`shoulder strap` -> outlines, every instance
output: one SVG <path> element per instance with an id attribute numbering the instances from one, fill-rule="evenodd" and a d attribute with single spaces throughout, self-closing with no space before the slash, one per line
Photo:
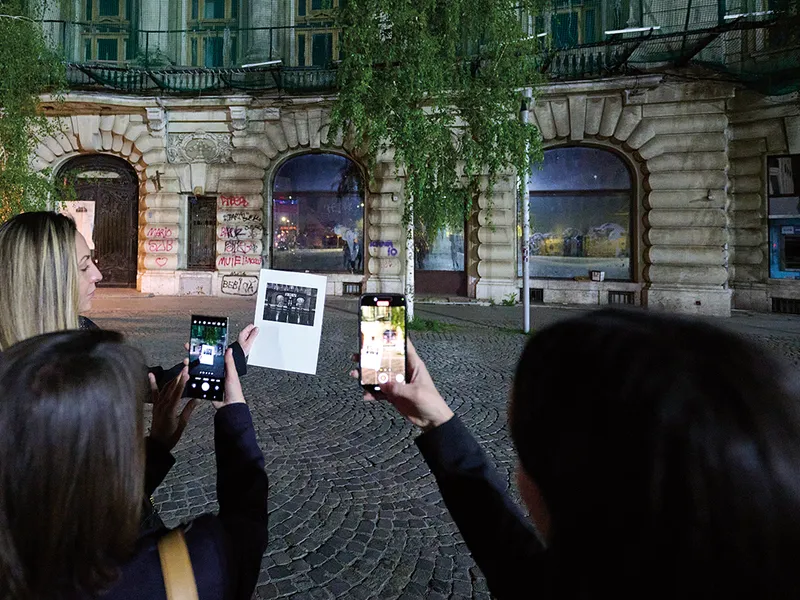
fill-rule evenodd
<path id="1" fill-rule="evenodd" d="M 188 551 L 183 532 L 180 528 L 176 528 L 158 540 L 158 548 L 166 592 L 167 600 L 199 600 L 195 579 Z"/>

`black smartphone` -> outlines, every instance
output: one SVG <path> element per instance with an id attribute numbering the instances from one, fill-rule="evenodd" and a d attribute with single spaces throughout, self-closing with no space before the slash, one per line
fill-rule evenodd
<path id="1" fill-rule="evenodd" d="M 391 381 L 406 382 L 406 337 L 407 325 L 405 296 L 398 294 L 366 294 L 361 297 L 359 315 L 360 343 L 360 359 L 361 385 L 369 391 L 380 391 L 381 385 Z"/>
<path id="2" fill-rule="evenodd" d="M 218 401 L 223 401 L 224 382 L 225 378 L 224 355 L 227 347 L 228 329 L 228 317 L 192 315 L 189 348 L 189 379 L 186 386 L 186 393 L 188 397 Z"/>

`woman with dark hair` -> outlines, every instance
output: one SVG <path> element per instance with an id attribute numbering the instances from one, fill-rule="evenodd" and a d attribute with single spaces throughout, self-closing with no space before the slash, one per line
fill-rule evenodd
<path id="1" fill-rule="evenodd" d="M 758 346 L 707 323 L 648 313 L 604 310 L 550 326 L 531 338 L 518 363 L 509 410 L 510 433 L 518 455 L 517 484 L 535 529 L 507 494 L 504 484 L 472 436 L 439 395 L 422 361 L 409 343 L 410 383 L 383 385 L 383 394 L 409 421 L 425 430 L 416 442 L 436 478 L 446 504 L 497 599 L 548 597 L 727 598 L 796 598 L 800 585 L 796 562 L 800 552 L 800 379 Z"/>
<path id="2" fill-rule="evenodd" d="M 97 330 L 53 333 L 28 339 L 7 349 L 0 360 L 0 589 L 3 600 L 37 600 L 41 598 L 91 598 L 101 593 L 104 600 L 165 598 L 165 585 L 157 545 L 168 532 L 162 529 L 137 539 L 144 481 L 144 445 L 142 408 L 151 391 L 141 353 L 124 344 L 119 334 Z M 215 443 L 219 515 L 203 515 L 182 528 L 200 599 L 249 599 L 255 587 L 267 538 L 267 476 L 230 350 L 225 355 L 226 374 L 225 397 L 215 416 Z M 165 392 L 180 396 L 183 387 L 174 383 Z M 185 370 L 178 382 L 187 380 Z"/>

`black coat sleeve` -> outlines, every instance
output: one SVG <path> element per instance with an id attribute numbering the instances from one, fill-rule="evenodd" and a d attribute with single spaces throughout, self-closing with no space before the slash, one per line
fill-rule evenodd
<path id="1" fill-rule="evenodd" d="M 145 493 L 146 497 L 151 496 L 155 490 L 163 481 L 169 471 L 174 464 L 175 460 L 171 453 L 164 445 L 148 436 L 145 445 L 146 454 L 145 473 Z"/>
<path id="2" fill-rule="evenodd" d="M 544 548 L 534 528 L 506 492 L 506 485 L 491 465 L 482 449 L 457 417 L 453 417 L 448 422 L 419 436 L 416 442 L 436 479 L 446 506 L 458 527 L 474 559 L 486 578 L 491 593 L 500 600 L 536 597 L 533 587 L 537 581 L 537 572 L 543 568 Z"/>
<path id="3" fill-rule="evenodd" d="M 229 571 L 233 592 L 229 597 L 235 600 L 249 600 L 257 584 L 263 555 L 266 549 L 268 537 L 268 480 L 264 467 L 264 457 L 258 446 L 249 409 L 246 404 L 234 404 L 221 407 L 215 415 L 215 446 L 217 466 L 217 495 L 220 509 L 219 518 L 226 533 Z"/>

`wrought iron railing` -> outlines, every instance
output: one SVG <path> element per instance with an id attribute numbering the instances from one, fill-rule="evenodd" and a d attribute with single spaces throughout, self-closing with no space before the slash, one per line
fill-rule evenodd
<path id="1" fill-rule="evenodd" d="M 67 62 L 68 82 L 75 88 L 97 88 L 140 94 L 215 92 L 225 90 L 260 91 L 277 90 L 290 93 L 335 91 L 340 34 L 331 21 L 317 20 L 309 23 L 241 29 L 228 24 L 172 30 L 132 29 L 128 23 L 45 21 L 41 24 L 54 46 L 62 48 Z M 575 80 L 654 71 L 694 64 L 716 70 L 769 94 L 800 89 L 800 0 L 767 0 L 769 10 L 747 11 L 748 0 L 718 0 L 717 5 L 686 0 L 679 9 L 672 0 L 641 2 L 627 0 L 630 17 L 622 29 L 602 32 L 603 41 L 555 48 L 554 38 L 566 39 L 565 34 L 554 35 L 554 27 L 565 27 L 564 9 L 579 5 L 605 11 L 611 5 L 603 0 L 553 0 L 553 11 L 522 23 L 526 35 L 536 35 L 541 40 L 540 69 L 551 80 Z M 609 21 L 615 27 L 623 25 L 620 14 Z"/>
<path id="2" fill-rule="evenodd" d="M 76 88 L 101 88 L 139 94 L 154 93 L 199 93 L 226 90 L 278 90 L 296 93 L 329 91 L 335 88 L 338 41 L 338 30 L 332 27 L 332 23 L 323 21 L 290 26 L 240 28 L 225 26 L 168 30 L 136 30 L 123 23 L 43 21 L 42 26 L 52 46 L 62 49 L 66 59 L 68 84 Z"/>

